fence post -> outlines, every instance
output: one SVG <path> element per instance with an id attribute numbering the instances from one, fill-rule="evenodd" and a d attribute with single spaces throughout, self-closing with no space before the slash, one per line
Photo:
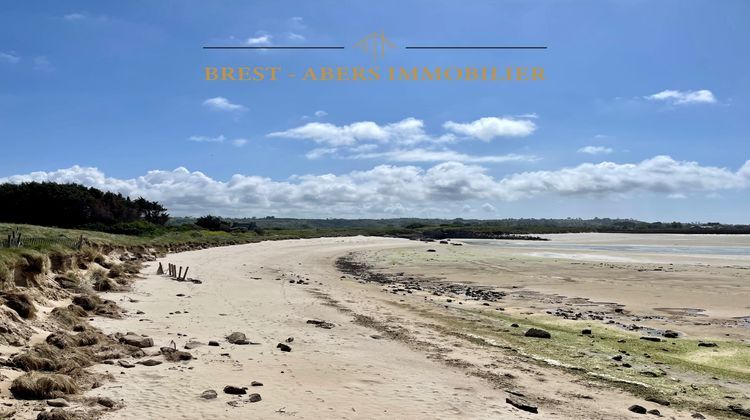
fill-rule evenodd
<path id="1" fill-rule="evenodd" d="M 187 267 L 186 268 L 182 278 L 184 280 L 186 279 L 189 268 L 189 266 Z"/>

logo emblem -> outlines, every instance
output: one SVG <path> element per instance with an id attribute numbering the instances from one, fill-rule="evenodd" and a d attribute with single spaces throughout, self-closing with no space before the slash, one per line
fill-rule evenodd
<path id="1" fill-rule="evenodd" d="M 354 47 L 362 49 L 364 52 L 373 54 L 373 58 L 376 59 L 383 56 L 387 48 L 395 48 L 396 46 L 381 33 L 372 33 L 364 38 L 354 45 Z"/>

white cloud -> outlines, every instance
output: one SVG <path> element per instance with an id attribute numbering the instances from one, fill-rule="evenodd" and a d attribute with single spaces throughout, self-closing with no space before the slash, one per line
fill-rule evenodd
<path id="1" fill-rule="evenodd" d="M 337 148 L 315 148 L 304 155 L 309 159 L 312 160 L 318 159 L 327 155 L 331 155 L 335 154 L 338 150 Z"/>
<path id="2" fill-rule="evenodd" d="M 245 43 L 252 46 L 259 45 L 269 45 L 272 39 L 272 36 L 267 34 L 263 34 L 256 37 L 251 37 L 247 39 L 246 39 Z"/>
<path id="3" fill-rule="evenodd" d="M 268 137 L 279 137 L 308 140 L 334 147 L 343 146 L 352 146 L 360 142 L 366 142 L 375 141 L 381 143 L 390 143 L 404 145 L 411 145 L 424 142 L 437 143 L 442 143 L 454 140 L 454 136 L 447 134 L 437 137 L 430 136 L 425 132 L 423 121 L 413 118 L 407 118 L 398 122 L 382 125 L 369 121 L 355 122 L 351 124 L 339 126 L 328 123 L 311 122 L 302 126 L 279 132 L 270 133 Z"/>
<path id="4" fill-rule="evenodd" d="M 189 141 L 198 142 L 211 142 L 220 143 L 225 141 L 226 139 L 224 135 L 220 135 L 216 137 L 200 136 L 192 136 L 188 138 Z"/>
<path id="5" fill-rule="evenodd" d="M 665 101 L 677 105 L 700 104 L 710 104 L 718 102 L 710 90 L 687 91 L 669 90 L 665 90 L 655 94 L 644 97 L 649 100 L 660 101 Z"/>
<path id="6" fill-rule="evenodd" d="M 288 39 L 292 41 L 301 42 L 306 40 L 306 37 L 303 35 L 297 33 L 291 32 L 290 31 L 287 35 Z"/>
<path id="7" fill-rule="evenodd" d="M 246 107 L 242 105 L 232 103 L 227 99 L 223 97 L 215 97 L 207 99 L 203 102 L 203 105 L 210 109 L 214 110 L 232 112 L 241 112 L 248 111 Z"/>
<path id="8" fill-rule="evenodd" d="M 508 118 L 489 117 L 485 117 L 468 123 L 458 123 L 451 121 L 444 123 L 443 127 L 456 133 L 485 141 L 489 141 L 497 137 L 523 137 L 532 134 L 537 128 L 534 122 L 528 120 Z"/>
<path id="9" fill-rule="evenodd" d="M 317 110 L 319 111 L 315 111 L 314 115 L 316 116 L 314 117 L 323 117 L 328 115 L 328 113 L 327 112 L 322 110 Z"/>
<path id="10" fill-rule="evenodd" d="M 237 139 L 232 140 L 232 145 L 236 146 L 237 147 L 242 147 L 247 144 L 248 140 L 247 139 L 239 138 Z"/>
<path id="11" fill-rule="evenodd" d="M 19 63 L 21 59 L 19 56 L 12 52 L 4 52 L 0 51 L 0 62 L 2 62 L 11 64 L 15 64 Z"/>
<path id="12" fill-rule="evenodd" d="M 489 203 L 486 203 L 481 206 L 481 208 L 486 212 L 492 213 L 496 212 L 496 207 Z"/>
<path id="13" fill-rule="evenodd" d="M 37 71 L 46 72 L 51 72 L 55 71 L 55 68 L 52 64 L 45 56 L 38 56 L 34 58 L 34 65 L 33 69 Z"/>
<path id="14" fill-rule="evenodd" d="M 600 146 L 586 146 L 579 149 L 578 150 L 579 153 L 583 153 L 592 155 L 605 154 L 609 154 L 613 152 L 614 151 L 612 148 Z"/>
<path id="15" fill-rule="evenodd" d="M 214 179 L 202 173 L 179 168 L 172 171 L 154 170 L 136 178 L 122 179 L 108 177 L 96 168 L 76 166 L 51 172 L 39 172 L 0 178 L 0 183 L 7 182 L 17 183 L 31 181 L 75 182 L 132 196 L 141 196 L 164 203 L 174 215 L 214 213 L 224 215 L 277 214 L 281 215 L 354 217 L 387 215 L 392 213 L 423 214 L 451 211 L 458 215 L 462 206 L 497 201 L 517 200 L 545 196 L 585 196 L 618 197 L 640 194 L 654 194 L 664 197 L 700 192 L 709 194 L 750 188 L 750 160 L 737 173 L 725 168 L 702 166 L 695 162 L 677 161 L 667 156 L 658 156 L 638 163 L 621 164 L 610 162 L 587 164 L 550 171 L 525 172 L 500 178 L 492 177 L 483 167 L 454 162 L 441 163 L 426 169 L 410 166 L 380 165 L 368 170 L 338 174 L 302 175 L 283 181 L 253 175 L 235 175 L 225 181 Z"/>
<path id="16" fill-rule="evenodd" d="M 63 16 L 63 19 L 69 21 L 75 21 L 82 20 L 86 19 L 87 15 L 84 13 L 71 13 Z"/>

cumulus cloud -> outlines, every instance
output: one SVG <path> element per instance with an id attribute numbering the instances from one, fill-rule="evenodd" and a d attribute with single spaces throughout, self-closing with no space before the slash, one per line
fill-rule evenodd
<path id="1" fill-rule="evenodd" d="M 242 112 L 247 111 L 247 108 L 243 105 L 231 103 L 227 98 L 221 97 L 215 97 L 207 99 L 203 102 L 203 105 L 208 108 L 213 110 L 231 112 Z"/>
<path id="2" fill-rule="evenodd" d="M 247 144 L 248 140 L 246 139 L 241 138 L 237 138 L 237 139 L 232 140 L 232 145 L 234 145 L 236 147 L 242 147 Z"/>
<path id="3" fill-rule="evenodd" d="M 267 34 L 263 34 L 255 37 L 251 37 L 247 39 L 246 39 L 245 43 L 248 45 L 254 46 L 259 45 L 267 45 L 271 43 L 272 37 L 272 36 Z"/>
<path id="4" fill-rule="evenodd" d="M 323 117 L 328 115 L 328 113 L 326 111 L 322 110 L 318 110 L 314 112 L 315 117 Z"/>
<path id="5" fill-rule="evenodd" d="M 709 194 L 750 187 L 750 160 L 737 172 L 728 169 L 701 165 L 695 162 L 678 161 L 666 156 L 658 156 L 638 163 L 603 162 L 550 171 L 524 172 L 500 178 L 492 177 L 484 167 L 456 162 L 441 163 L 426 169 L 413 166 L 380 165 L 368 170 L 338 174 L 304 175 L 281 181 L 254 175 L 235 175 L 225 181 L 214 179 L 200 172 L 193 172 L 181 167 L 172 171 L 154 170 L 136 178 L 124 179 L 109 177 L 96 168 L 76 166 L 51 172 L 37 172 L 0 178 L 0 183 L 7 182 L 17 183 L 29 181 L 73 182 L 162 202 L 176 215 L 212 213 L 226 215 L 277 214 L 301 216 L 374 216 L 398 213 L 416 214 L 437 213 L 453 207 L 457 214 L 464 205 L 532 198 L 549 195 L 568 196 L 619 196 L 649 193 L 665 197 L 700 192 Z"/>
<path id="6" fill-rule="evenodd" d="M 701 104 L 709 104 L 716 103 L 717 101 L 713 93 L 709 90 L 688 91 L 670 90 L 665 90 L 658 93 L 647 96 L 644 98 L 654 101 L 662 101 L 678 105 Z"/>
<path id="7" fill-rule="evenodd" d="M 608 147 L 598 146 L 586 146 L 579 149 L 578 150 L 579 153 L 589 154 L 592 155 L 605 154 L 609 154 L 613 152 L 613 149 Z"/>
<path id="8" fill-rule="evenodd" d="M 279 132 L 268 133 L 268 137 L 279 137 L 308 140 L 334 147 L 339 146 L 350 146 L 361 142 L 374 141 L 384 143 L 414 144 L 419 142 L 433 140 L 424 132 L 424 122 L 413 118 L 407 118 L 399 122 L 383 125 L 370 121 L 365 121 L 339 126 L 328 123 L 311 122 L 302 126 Z"/>
<path id="9" fill-rule="evenodd" d="M 203 136 L 192 136 L 188 138 L 189 141 L 198 142 L 212 142 L 219 143 L 224 142 L 226 138 L 225 137 L 224 135 L 220 135 L 215 137 Z"/>
<path id="10" fill-rule="evenodd" d="M 537 128 L 535 123 L 528 120 L 508 118 L 489 117 L 485 117 L 474 121 L 466 123 L 458 123 L 451 121 L 444 123 L 443 127 L 448 130 L 456 133 L 485 141 L 489 141 L 497 137 L 523 137 L 532 134 Z"/>
<path id="11" fill-rule="evenodd" d="M 290 31 L 287 35 L 288 39 L 292 41 L 301 42 L 306 40 L 306 37 L 303 35 L 297 33 L 291 32 Z"/>
<path id="12" fill-rule="evenodd" d="M 12 52 L 4 52 L 0 51 L 0 62 L 2 62 L 10 64 L 15 64 L 19 63 L 21 59 L 19 56 Z"/>

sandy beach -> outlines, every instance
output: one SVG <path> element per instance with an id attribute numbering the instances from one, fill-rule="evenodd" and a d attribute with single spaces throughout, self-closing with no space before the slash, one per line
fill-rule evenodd
<path id="1" fill-rule="evenodd" d="M 627 408 L 637 404 L 668 417 L 689 418 L 697 411 L 644 401 L 644 393 L 631 390 L 627 379 L 608 380 L 625 369 L 611 362 L 597 374 L 569 366 L 562 355 L 554 361 L 532 348 L 513 344 L 520 334 L 508 326 L 509 319 L 593 328 L 595 333 L 630 334 L 638 346 L 644 330 L 659 336 L 666 328 L 679 331 L 680 339 L 731 340 L 734 345 L 747 346 L 750 290 L 746 282 L 750 259 L 749 255 L 706 255 L 660 252 L 567 249 L 566 244 L 673 246 L 683 238 L 661 235 L 644 236 L 588 235 L 554 235 L 550 242 L 489 245 L 465 241 L 463 246 L 383 238 L 357 237 L 278 241 L 177 253 L 147 265 L 130 292 L 108 294 L 128 312 L 124 319 L 95 318 L 93 324 L 107 333 L 133 332 L 151 337 L 156 345 L 145 353 L 158 358 L 159 346 L 189 347 L 193 360 L 149 366 L 96 365 L 94 371 L 112 373 L 116 379 L 86 394 L 121 400 L 125 407 L 105 414 L 105 418 L 454 418 L 639 418 Z M 659 368 L 671 382 L 685 386 L 687 380 L 731 393 L 732 401 L 748 405 L 748 381 L 703 377 L 664 365 Z M 335 263 L 341 257 L 367 262 L 372 270 L 396 280 L 378 283 L 340 272 Z M 748 237 L 690 236 L 682 245 L 709 247 L 749 247 Z M 180 282 L 155 274 L 158 263 L 190 267 L 190 276 L 203 283 Z M 446 285 L 459 285 L 502 292 L 502 297 L 481 299 L 450 292 Z M 263 397 L 259 402 L 221 392 L 226 385 L 242 387 Z M 225 337 L 234 332 L 245 333 L 250 345 L 229 344 Z M 660 386 L 645 378 L 631 381 L 649 387 Z M 216 390 L 217 399 L 200 398 L 205 390 Z M 519 401 L 534 407 L 538 414 L 517 407 Z M 736 374 L 749 373 L 738 358 Z M 329 322 L 329 328 L 320 328 L 308 320 Z M 596 349 L 578 358 L 598 358 Z M 289 353 L 276 347 L 280 342 L 290 346 Z M 487 327 L 488 334 L 466 325 Z M 583 316 L 565 315 L 580 310 Z M 632 364 L 650 362 L 634 358 Z"/>

